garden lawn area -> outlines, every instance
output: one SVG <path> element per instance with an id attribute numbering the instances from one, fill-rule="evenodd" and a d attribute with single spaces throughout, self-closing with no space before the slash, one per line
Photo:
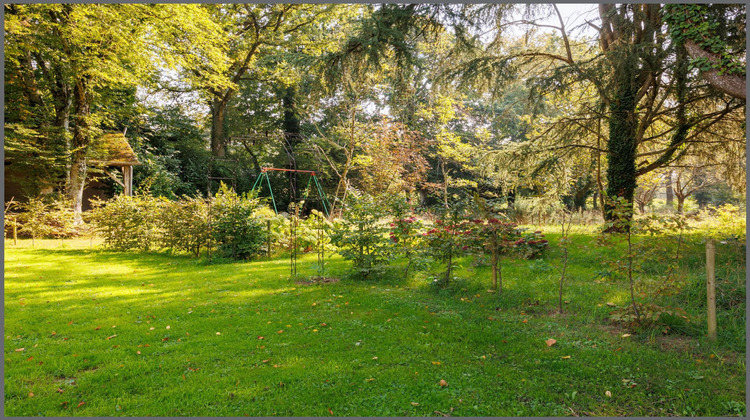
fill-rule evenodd
<path id="1" fill-rule="evenodd" d="M 704 339 L 705 274 L 701 244 L 693 237 L 682 261 L 687 272 L 686 290 L 671 298 L 684 303 L 693 320 L 666 336 L 660 327 L 632 332 L 607 320 L 612 304 L 620 307 L 629 303 L 628 284 L 600 278 L 602 253 L 618 252 L 595 247 L 593 235 L 578 235 L 571 247 L 564 316 L 555 314 L 560 248 L 553 245 L 542 261 L 503 260 L 504 294 L 489 293 L 489 268 L 474 268 L 467 257 L 449 289 L 431 287 L 424 273 L 405 281 L 397 269 L 378 281 L 342 280 L 336 283 L 304 285 L 289 279 L 288 258 L 222 263 L 160 253 L 111 252 L 88 248 L 89 240 L 48 241 L 5 243 L 5 416 L 573 416 L 745 415 L 745 304 L 719 308 L 719 340 L 712 344 Z M 726 260 L 727 251 L 720 245 L 717 260 L 720 299 L 733 288 L 744 296 L 744 260 Z M 314 276 L 315 254 L 300 258 L 299 272 Z M 348 264 L 333 256 L 329 268 L 333 277 L 342 277 Z"/>

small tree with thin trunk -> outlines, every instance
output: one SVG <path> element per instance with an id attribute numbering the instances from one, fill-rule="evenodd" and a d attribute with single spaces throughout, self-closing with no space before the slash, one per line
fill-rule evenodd
<path id="1" fill-rule="evenodd" d="M 695 192 L 716 182 L 714 178 L 701 168 L 696 166 L 675 168 L 676 175 L 673 188 L 674 195 L 677 199 L 677 214 L 683 214 L 684 210 L 684 203 L 687 198 Z"/>
<path id="2" fill-rule="evenodd" d="M 474 220 L 476 236 L 476 242 L 480 251 L 489 253 L 491 258 L 492 280 L 492 288 L 502 294 L 502 275 L 501 256 L 511 251 L 521 238 L 521 231 L 515 223 L 504 221 L 491 217 L 486 220 L 486 223 L 478 219 Z"/>
<path id="3" fill-rule="evenodd" d="M 574 213 L 563 206 L 560 211 L 562 217 L 560 222 L 561 230 L 561 235 L 559 243 L 562 253 L 561 259 L 562 263 L 561 274 L 559 284 L 558 309 L 558 313 L 563 314 L 563 287 L 565 282 L 568 262 L 568 247 L 570 243 L 570 239 L 569 237 L 571 229 L 573 214 Z"/>

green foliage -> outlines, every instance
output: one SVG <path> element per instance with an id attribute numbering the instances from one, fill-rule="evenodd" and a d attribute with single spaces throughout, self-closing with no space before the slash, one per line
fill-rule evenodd
<path id="1" fill-rule="evenodd" d="M 745 209 L 731 204 L 726 204 L 716 208 L 710 206 L 700 212 L 698 226 L 706 231 L 707 237 L 721 241 L 732 241 L 744 245 L 746 238 L 746 217 Z"/>
<path id="2" fill-rule="evenodd" d="M 51 232 L 51 228 L 45 222 L 46 217 L 49 210 L 48 205 L 42 197 L 32 197 L 28 202 L 18 205 L 23 212 L 19 215 L 18 220 L 21 226 L 19 232 L 28 233 L 33 240 L 45 236 Z"/>
<path id="3" fill-rule="evenodd" d="M 159 216 L 161 208 L 165 201 L 148 195 L 140 195 L 128 196 L 122 194 L 109 201 L 96 200 L 92 202 L 93 208 L 89 215 L 91 222 L 95 225 L 98 232 L 104 239 L 104 246 L 109 249 L 120 250 L 148 250 L 160 247 L 160 239 L 165 237 L 159 232 L 162 227 L 159 222 Z"/>
<path id="4" fill-rule="evenodd" d="M 260 200 L 252 193 L 237 194 L 223 183 L 211 203 L 211 238 L 221 256 L 237 259 L 247 259 L 261 253 L 266 242 L 266 226 L 254 212 L 260 207 Z"/>
<path id="5" fill-rule="evenodd" d="M 75 220 L 75 214 L 72 209 L 70 201 L 62 197 L 58 197 L 51 201 L 42 222 L 47 226 L 48 230 L 47 235 L 56 238 L 68 238 L 76 236 L 85 228 L 83 224 L 76 225 Z"/>
<path id="6" fill-rule="evenodd" d="M 726 32 L 728 25 L 712 15 L 711 7 L 707 4 L 666 4 L 663 9 L 663 17 L 669 28 L 669 33 L 674 42 L 683 43 L 689 40 L 694 42 L 704 50 L 719 55 L 720 59 L 716 62 L 712 62 L 705 58 L 691 59 L 691 65 L 701 71 L 718 70 L 722 74 L 745 75 L 745 65 L 742 61 L 737 59 L 737 55 L 722 30 Z"/>
<path id="7" fill-rule="evenodd" d="M 172 250 L 191 252 L 196 256 L 200 255 L 200 250 L 206 246 L 209 238 L 209 229 L 208 206 L 206 200 L 199 198 L 184 197 L 176 202 L 164 199 L 160 202 L 159 211 L 157 215 L 160 232 L 159 242 L 160 246 Z"/>
<path id="8" fill-rule="evenodd" d="M 368 278 L 371 274 L 382 273 L 386 267 L 392 252 L 392 248 L 386 235 L 387 227 L 383 224 L 381 219 L 385 216 L 385 207 L 372 196 L 351 192 L 344 203 L 346 218 L 338 222 L 331 240 L 338 247 L 340 256 L 352 262 L 351 272 L 355 277 Z"/>
<path id="9" fill-rule="evenodd" d="M 524 233 L 518 236 L 520 236 L 514 244 L 519 256 L 525 259 L 537 259 L 543 256 L 543 255 L 549 246 L 548 242 L 545 238 L 545 235 L 540 231 L 535 231 L 533 232 Z"/>
<path id="10" fill-rule="evenodd" d="M 444 274 L 434 279 L 433 283 L 443 286 L 447 286 L 452 278 L 452 274 L 458 265 L 458 258 L 468 250 L 471 243 L 472 225 L 465 217 L 465 207 L 460 203 L 439 210 L 440 218 L 435 221 L 433 227 L 424 233 L 426 245 L 426 253 L 435 260 L 445 264 Z"/>
<path id="11" fill-rule="evenodd" d="M 209 245 L 215 246 L 220 257 L 246 259 L 260 253 L 266 242 L 266 226 L 259 214 L 260 200 L 248 193 L 239 195 L 223 184 L 216 195 L 209 200 L 186 197 L 174 201 L 142 194 L 131 196 L 120 195 L 109 201 L 96 201 L 89 217 L 103 237 L 105 248 L 120 250 L 149 250 L 167 249 L 192 253 L 197 256 Z"/>
<path id="12" fill-rule="evenodd" d="M 407 260 L 407 267 L 405 271 L 405 277 L 408 277 L 410 268 L 413 266 L 418 270 L 425 268 L 425 261 L 421 257 L 424 244 L 424 237 L 421 233 L 423 229 L 424 225 L 422 221 L 416 218 L 411 207 L 403 196 L 399 195 L 392 197 L 389 201 L 390 214 L 393 218 L 390 224 L 389 237 L 395 250 L 394 254 Z"/>

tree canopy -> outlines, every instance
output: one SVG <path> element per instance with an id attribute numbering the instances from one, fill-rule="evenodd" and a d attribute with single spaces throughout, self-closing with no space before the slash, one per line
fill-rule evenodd
<path id="1" fill-rule="evenodd" d="M 591 203 L 612 218 L 610 200 L 621 197 L 640 206 L 655 187 L 672 181 L 666 174 L 678 172 L 682 191 L 689 173 L 744 193 L 745 153 L 745 6 L 737 4 L 665 5 L 617 4 L 599 5 L 596 16 L 572 26 L 557 5 L 439 4 L 273 4 L 5 4 L 5 163 L 33 176 L 23 179 L 29 197 L 48 190 L 66 195 L 80 213 L 84 186 L 91 176 L 89 146 L 93 138 L 107 131 L 124 131 L 143 163 L 135 173 L 136 190 L 169 197 L 205 195 L 212 188 L 207 173 L 232 178 L 241 192 L 250 189 L 263 166 L 315 170 L 329 196 L 344 201 L 349 190 L 406 195 L 413 203 L 447 205 L 458 197 L 476 194 L 512 206 L 516 198 L 552 194 L 574 209 Z M 302 197 L 302 185 L 294 174 L 270 179 L 283 206 Z"/>

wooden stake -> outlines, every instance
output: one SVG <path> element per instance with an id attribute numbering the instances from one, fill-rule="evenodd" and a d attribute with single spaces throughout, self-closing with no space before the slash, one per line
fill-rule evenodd
<path id="1" fill-rule="evenodd" d="M 715 279 L 715 243 L 713 239 L 708 239 L 706 245 L 706 259 L 707 281 L 707 308 L 708 330 L 708 338 L 713 341 L 717 339 L 716 326 L 716 302 Z"/>
<path id="2" fill-rule="evenodd" d="M 267 221 L 267 256 L 269 260 L 271 257 L 271 223 L 270 219 L 268 220 Z"/>
<path id="3" fill-rule="evenodd" d="M 13 232 L 14 246 L 17 246 L 17 221 L 18 220 L 14 219 L 13 228 Z"/>

